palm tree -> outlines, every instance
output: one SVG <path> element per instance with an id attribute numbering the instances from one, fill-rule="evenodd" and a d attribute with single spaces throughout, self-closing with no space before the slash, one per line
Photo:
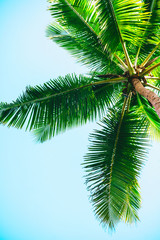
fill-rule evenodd
<path id="1" fill-rule="evenodd" d="M 96 119 L 101 119 L 100 128 L 90 135 L 90 145 L 83 164 L 86 174 L 87 187 L 90 192 L 95 214 L 104 226 L 112 228 L 121 220 L 131 223 L 139 219 L 137 214 L 141 202 L 138 181 L 141 169 L 145 161 L 149 145 L 150 136 L 159 137 L 160 129 L 160 99 L 159 95 L 160 77 L 158 70 L 159 62 L 160 30 L 159 26 L 160 16 L 160 0 L 155 0 L 60 0 L 48 1 L 52 4 L 49 9 L 55 21 L 47 29 L 47 36 L 62 47 L 66 49 L 80 62 L 88 66 L 89 70 L 87 74 L 77 76 L 73 74 L 51 80 L 43 85 L 33 87 L 29 86 L 21 96 L 11 103 L 0 103 L 0 123 L 18 128 L 24 127 L 35 134 L 37 141 L 43 142 L 64 131 L 74 126 L 78 126 Z"/>

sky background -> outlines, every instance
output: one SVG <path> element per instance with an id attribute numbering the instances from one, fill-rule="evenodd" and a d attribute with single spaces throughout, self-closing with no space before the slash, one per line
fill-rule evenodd
<path id="1" fill-rule="evenodd" d="M 0 233 L 0 240 L 98 240 L 144 240 L 160 240 L 160 189 L 160 158 L 159 143 L 153 143 L 153 147 L 149 154 L 149 158 L 142 172 L 140 181 L 142 196 L 142 207 L 139 216 L 142 221 L 134 225 L 130 226 L 123 224 L 118 224 L 116 232 L 111 234 L 104 230 L 96 219 L 92 211 L 92 207 L 88 199 L 88 193 L 84 184 L 83 170 L 80 164 L 83 162 L 83 157 L 87 150 L 89 133 L 96 127 L 96 123 L 92 123 L 82 127 L 76 128 L 58 136 L 53 139 L 42 144 L 36 143 L 31 133 L 4 126 L 0 126 Z M 13 0 L 0 0 L 0 77 L 1 81 L 0 96 L 0 101 L 9 102 L 15 99 L 24 90 L 27 85 L 32 85 L 41 84 L 60 75 L 63 76 L 68 73 L 85 73 L 86 69 L 75 62 L 73 58 L 69 56 L 67 52 L 57 46 L 50 40 L 45 37 L 45 28 L 52 20 L 46 8 L 50 5 L 44 0 Z"/>

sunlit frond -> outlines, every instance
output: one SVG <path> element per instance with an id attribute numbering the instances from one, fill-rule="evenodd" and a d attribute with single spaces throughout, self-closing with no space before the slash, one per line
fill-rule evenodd
<path id="1" fill-rule="evenodd" d="M 148 20 L 148 24 L 146 24 L 146 26 L 140 46 L 140 57 L 144 59 L 155 47 L 157 45 L 160 43 L 160 28 L 159 24 L 160 14 L 160 0 L 144 0 L 144 2 L 146 5 L 146 11 L 150 13 L 149 16 Z M 158 56 L 159 54 L 159 49 L 156 49 L 158 50 L 154 53 L 154 57 Z"/>
<path id="2" fill-rule="evenodd" d="M 148 14 L 145 10 L 145 6 L 142 1 L 136 0 L 120 0 L 116 1 L 106 0 L 96 0 L 96 5 L 99 12 L 100 25 L 102 30 L 101 31 L 101 37 L 102 41 L 106 48 L 111 50 L 113 52 L 115 51 L 119 43 L 123 41 L 127 41 L 132 42 L 136 45 L 138 43 L 138 39 L 141 39 L 142 33 L 143 32 L 146 25 L 146 21 L 148 18 Z"/>
<path id="3" fill-rule="evenodd" d="M 154 110 L 150 105 L 148 101 L 143 97 L 137 94 L 137 98 L 139 106 L 138 112 L 144 117 L 145 121 L 147 121 L 149 126 L 149 129 L 151 137 L 155 138 L 160 140 L 160 119 L 157 114 Z"/>

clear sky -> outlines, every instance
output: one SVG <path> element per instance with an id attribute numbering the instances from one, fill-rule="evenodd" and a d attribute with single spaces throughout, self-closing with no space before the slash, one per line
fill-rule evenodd
<path id="1" fill-rule="evenodd" d="M 149 155 L 149 159 L 146 164 L 141 175 L 142 208 L 140 212 L 140 217 L 141 221 L 135 225 L 130 226 L 123 224 L 118 224 L 116 232 L 110 234 L 101 227 L 93 214 L 91 205 L 88 200 L 88 193 L 84 184 L 83 170 L 80 164 L 83 162 L 83 155 L 87 152 L 88 139 L 88 135 L 97 124 L 93 123 L 85 126 L 68 131 L 43 144 L 37 144 L 31 134 L 25 131 L 1 126 L 0 131 L 1 138 L 0 139 L 0 240 L 104 240 L 160 240 L 160 228 L 159 224 L 160 214 L 160 187 L 160 158 L 159 143 L 153 143 L 153 147 Z M 52 20 L 47 10 L 48 4 L 45 0 L 0 0 L 0 77 L 1 81 L 0 96 L 0 101 L 5 101 L 9 102 L 13 100 L 24 90 L 27 85 L 32 85 L 41 84 L 60 75 L 64 75 L 68 73 L 82 73 L 87 70 L 75 62 L 64 50 L 59 48 L 55 44 L 45 37 L 45 28 Z"/>

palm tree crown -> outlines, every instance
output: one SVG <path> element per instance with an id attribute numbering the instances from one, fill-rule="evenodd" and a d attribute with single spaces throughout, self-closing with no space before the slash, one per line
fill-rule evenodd
<path id="1" fill-rule="evenodd" d="M 103 225 L 112 228 L 121 220 L 131 223 L 138 220 L 138 210 L 141 204 L 138 181 L 141 169 L 145 161 L 149 145 L 149 136 L 155 136 L 159 139 L 160 129 L 160 99 L 159 95 L 160 77 L 158 70 L 160 63 L 159 59 L 160 33 L 159 23 L 160 19 L 160 0 L 50 0 L 51 5 L 49 9 L 55 21 L 47 27 L 47 36 L 62 47 L 69 51 L 78 61 L 88 66 L 89 70 L 87 74 L 78 76 L 72 74 L 52 80 L 42 85 L 33 87 L 29 86 L 21 96 L 11 103 L 0 103 L 0 123 L 19 128 L 24 127 L 34 133 L 37 141 L 42 142 L 67 129 L 96 119 L 100 119 L 101 130 L 96 130 L 90 136 L 90 145 L 83 164 L 86 174 L 86 182 L 94 209 L 96 215 Z"/>

